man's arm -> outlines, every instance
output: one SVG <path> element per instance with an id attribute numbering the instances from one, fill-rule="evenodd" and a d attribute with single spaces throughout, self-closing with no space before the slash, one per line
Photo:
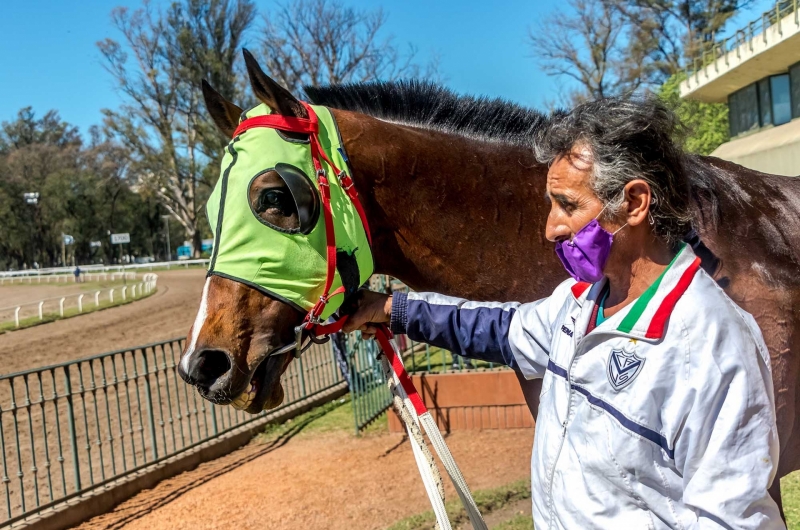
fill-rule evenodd
<path id="1" fill-rule="evenodd" d="M 733 328 L 710 338 L 698 354 L 706 356 L 707 362 L 701 361 L 691 383 L 697 393 L 676 444 L 676 466 L 683 471 L 684 483 L 683 502 L 695 510 L 698 519 L 689 528 L 761 529 L 784 528 L 776 505 L 767 491 L 775 477 L 778 462 L 779 446 L 775 419 L 771 373 L 763 354 L 767 350 L 759 336 L 754 341 L 749 334 L 744 340 Z"/>
<path id="2" fill-rule="evenodd" d="M 497 363 L 513 367 L 517 365 L 508 339 L 512 321 L 520 305 L 519 303 L 479 303 L 432 293 L 411 293 L 407 294 L 398 292 L 393 295 L 391 318 L 391 328 L 394 333 L 407 334 L 410 339 L 440 347 L 465 357 Z"/>
<path id="3" fill-rule="evenodd" d="M 552 337 L 553 324 L 564 304 L 565 296 L 571 296 L 569 289 L 575 282 L 569 279 L 558 286 L 551 296 L 531 303 L 474 302 L 433 293 L 394 293 L 391 311 L 391 325 L 393 332 L 406 334 L 413 340 L 439 346 L 462 356 L 506 365 L 518 369 L 528 379 L 542 377 L 546 369 Z"/>

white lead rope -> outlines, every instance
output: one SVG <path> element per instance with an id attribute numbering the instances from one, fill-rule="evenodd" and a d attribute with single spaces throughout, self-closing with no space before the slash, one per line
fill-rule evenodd
<path id="1" fill-rule="evenodd" d="M 452 481 L 474 529 L 479 530 L 488 530 L 466 482 L 447 445 L 435 421 L 419 396 L 403 366 L 399 351 L 394 340 L 390 339 L 387 332 L 379 331 L 377 337 L 384 353 L 380 358 L 388 384 L 393 396 L 393 404 L 398 415 L 405 426 L 423 482 L 437 520 L 436 528 L 440 530 L 452 530 L 445 508 L 443 483 L 439 469 L 423 437 L 420 426 L 423 428 Z"/>

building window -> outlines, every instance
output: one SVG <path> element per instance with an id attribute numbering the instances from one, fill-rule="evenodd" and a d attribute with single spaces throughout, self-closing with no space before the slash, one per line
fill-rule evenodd
<path id="1" fill-rule="evenodd" d="M 792 118 L 800 118 L 800 63 L 797 63 L 790 68 L 790 77 L 792 108 Z"/>
<path id="2" fill-rule="evenodd" d="M 760 116 L 760 124 L 762 127 L 772 123 L 772 106 L 770 90 L 770 78 L 764 78 L 758 82 L 758 92 Z"/>
<path id="3" fill-rule="evenodd" d="M 729 96 L 729 110 L 730 128 L 731 136 L 736 136 L 742 133 L 759 128 L 759 110 L 757 89 L 754 83 L 734 93 Z"/>
<path id="4" fill-rule="evenodd" d="M 770 90 L 772 102 L 772 124 L 779 125 L 789 122 L 792 118 L 789 74 L 783 74 L 770 77 Z"/>

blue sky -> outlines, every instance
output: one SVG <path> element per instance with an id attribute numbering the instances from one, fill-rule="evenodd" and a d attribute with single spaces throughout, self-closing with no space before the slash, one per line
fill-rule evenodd
<path id="1" fill-rule="evenodd" d="M 119 37 L 110 22 L 109 12 L 116 6 L 140 7 L 140 0 L 26 0 L 4 2 L 3 15 L 0 19 L 0 122 L 12 119 L 20 108 L 30 105 L 40 114 L 56 108 L 64 120 L 77 125 L 83 133 L 90 125 L 101 123 L 101 108 L 114 108 L 121 102 L 102 66 L 96 42 L 107 37 Z M 529 25 L 546 17 L 563 2 L 536 0 L 502 0 L 490 2 L 474 0 L 406 0 L 392 2 L 379 0 L 343 0 L 346 4 L 362 8 L 383 7 L 387 14 L 386 35 L 392 34 L 398 44 L 412 43 L 417 48 L 420 61 L 424 62 L 434 54 L 439 56 L 441 73 L 449 86 L 460 92 L 504 97 L 530 106 L 544 107 L 546 101 L 555 99 L 564 81 L 551 78 L 539 72 L 526 41 Z M 747 21 L 769 4 L 767 0 L 757 0 L 755 8 L 737 18 Z M 272 1 L 257 1 L 260 12 L 268 12 Z M 167 0 L 155 1 L 166 5 Z"/>

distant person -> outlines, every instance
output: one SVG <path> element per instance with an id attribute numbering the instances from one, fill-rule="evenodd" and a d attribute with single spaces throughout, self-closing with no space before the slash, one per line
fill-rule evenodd
<path id="1" fill-rule="evenodd" d="M 75 269 L 74 271 L 75 281 L 76 283 L 80 283 L 81 281 L 81 269 L 77 265 Z"/>

